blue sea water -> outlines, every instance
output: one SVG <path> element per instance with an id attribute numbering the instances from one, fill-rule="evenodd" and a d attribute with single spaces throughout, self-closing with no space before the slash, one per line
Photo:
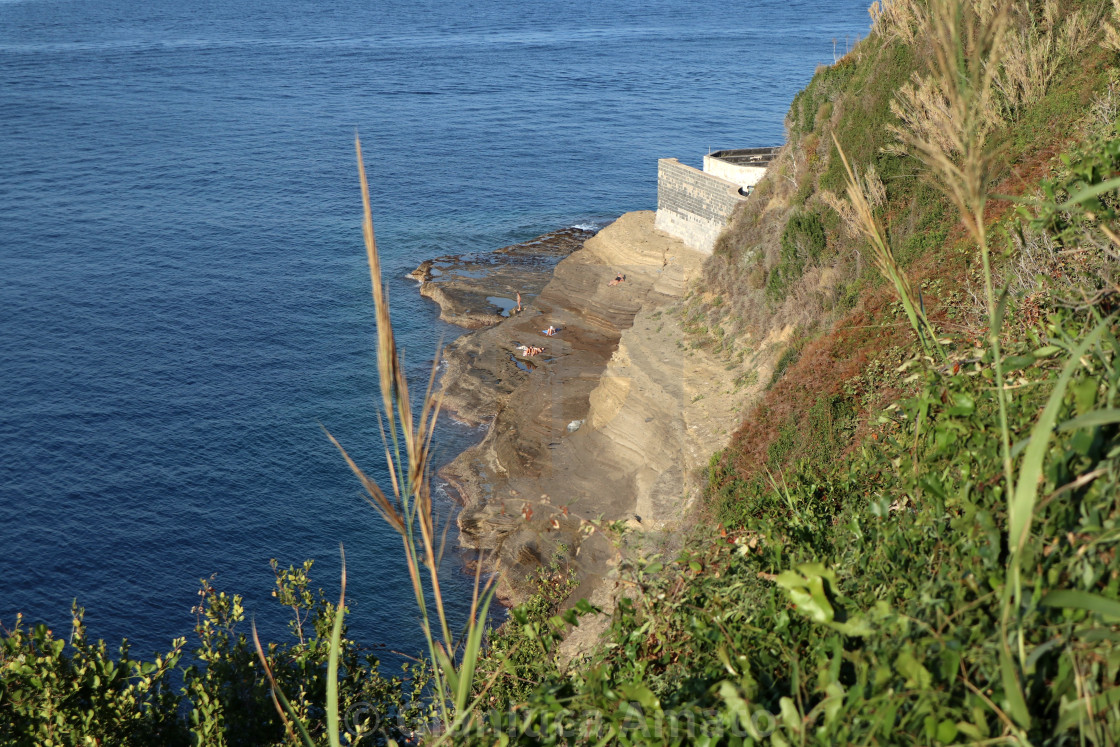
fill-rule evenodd
<path id="1" fill-rule="evenodd" d="M 867 30 L 866 0 L 537 1 L 329 0 L 0 0 L 0 625 L 11 626 L 17 613 L 65 629 L 73 597 L 86 607 L 91 634 L 112 641 L 128 636 L 145 656 L 190 631 L 199 577 L 246 596 L 248 608 L 272 637 L 282 636 L 283 614 L 269 598 L 272 556 L 286 564 L 316 557 L 316 583 L 337 594 L 339 542 L 347 549 L 352 638 L 392 650 L 419 651 L 420 638 L 397 539 L 362 501 L 356 482 L 322 432 L 321 423 L 380 479 L 373 313 L 362 247 L 353 137 L 362 136 L 399 339 L 417 386 L 424 382 L 438 340 L 456 336 L 404 275 L 426 257 L 502 246 L 573 224 L 601 224 L 623 212 L 656 206 L 656 158 L 672 156 L 697 165 L 707 150 L 781 143 L 788 102 L 820 63 L 830 63 Z M 478 434 L 446 420 L 437 437 L 438 461 L 448 461 Z M 457 610 L 467 603 L 470 582 L 452 557 L 443 570 Z"/>

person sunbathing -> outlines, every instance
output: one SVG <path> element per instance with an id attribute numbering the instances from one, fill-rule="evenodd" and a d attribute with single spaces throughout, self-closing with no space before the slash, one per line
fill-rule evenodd
<path id="1" fill-rule="evenodd" d="M 557 331 L 554 326 L 550 325 L 547 329 L 541 332 L 546 336 L 552 336 L 556 335 Z"/>
<path id="2" fill-rule="evenodd" d="M 613 286 L 618 285 L 625 281 L 626 276 L 622 274 L 618 274 L 613 280 L 608 283 L 609 286 Z"/>
<path id="3" fill-rule="evenodd" d="M 544 352 L 544 349 L 540 347 L 523 345 L 520 345 L 516 348 L 520 350 L 525 357 L 531 357 Z"/>

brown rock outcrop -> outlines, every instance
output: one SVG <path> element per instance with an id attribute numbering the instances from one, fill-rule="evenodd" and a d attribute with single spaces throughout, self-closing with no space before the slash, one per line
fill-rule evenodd
<path id="1" fill-rule="evenodd" d="M 534 298 L 551 277 L 551 269 L 562 259 L 581 247 L 596 231 L 583 228 L 570 227 L 543 235 L 532 240 L 488 252 L 445 256 L 425 261 L 409 275 L 421 282 L 420 293 L 440 305 L 442 320 L 470 329 L 475 329 L 500 323 L 516 305 L 517 294 L 521 293 L 523 306 Z"/>
<path id="2" fill-rule="evenodd" d="M 584 578 L 587 595 L 617 560 L 617 549 L 601 528 L 605 522 L 624 521 L 642 530 L 668 528 L 684 517 L 697 491 L 695 474 L 738 421 L 745 392 L 731 393 L 734 373 L 704 352 L 687 347 L 672 309 L 697 274 L 703 257 L 653 227 L 653 212 L 627 213 L 557 265 L 551 279 L 523 313 L 458 339 L 445 353 L 444 405 L 469 423 L 491 422 L 485 440 L 464 453 L 441 472 L 458 489 L 465 504 L 459 518 L 463 546 L 485 552 L 503 573 L 498 592 L 506 602 L 516 602 L 532 591 L 532 571 L 560 552 Z M 526 358 L 517 345 L 541 346 L 546 352 Z M 561 330 L 555 338 L 540 334 L 550 324 Z M 627 277 L 621 285 L 607 285 L 619 273 Z"/>

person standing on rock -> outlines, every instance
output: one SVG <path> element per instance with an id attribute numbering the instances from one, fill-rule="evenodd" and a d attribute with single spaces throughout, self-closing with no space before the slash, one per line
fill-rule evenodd
<path id="1" fill-rule="evenodd" d="M 516 296 L 517 302 L 517 308 L 516 310 L 519 314 L 522 310 L 522 301 L 520 292 L 517 292 Z"/>

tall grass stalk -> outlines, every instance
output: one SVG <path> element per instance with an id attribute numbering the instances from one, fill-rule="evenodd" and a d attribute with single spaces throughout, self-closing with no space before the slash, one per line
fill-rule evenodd
<path id="1" fill-rule="evenodd" d="M 1120 0 L 1112 0 L 1112 6 L 1113 12 L 1111 18 L 1102 24 L 1103 38 L 1102 36 L 1101 44 L 1104 48 L 1114 52 L 1120 52 Z"/>
<path id="2" fill-rule="evenodd" d="M 441 398 L 433 393 L 435 366 L 431 372 L 419 417 L 414 419 L 404 368 L 395 342 L 372 220 L 369 190 L 359 138 L 354 139 L 363 205 L 363 234 L 376 313 L 378 370 L 382 402 L 381 424 L 387 464 L 393 489 L 392 499 L 361 470 L 335 438 L 327 434 L 368 493 L 368 501 L 401 537 L 410 579 L 421 618 L 421 626 L 434 667 L 435 699 L 446 737 L 470 717 L 470 695 L 487 614 L 495 592 L 491 579 L 479 593 L 478 577 L 462 651 L 452 635 L 438 573 L 443 542 L 436 535 L 430 480 L 431 442 Z M 436 622 L 429 613 L 428 593 L 432 598 Z M 420 567 L 427 570 L 426 584 Z"/>
<path id="3" fill-rule="evenodd" d="M 474 592 L 462 646 L 452 635 L 439 577 L 439 565 L 446 533 L 437 537 L 430 482 L 431 443 L 441 398 L 434 393 L 435 366 L 430 375 L 419 417 L 414 417 L 405 372 L 395 341 L 373 226 L 369 191 L 359 139 L 355 141 L 363 208 L 363 231 L 376 314 L 378 368 L 382 407 L 379 419 L 392 490 L 391 497 L 357 465 L 337 439 L 326 433 L 367 492 L 366 500 L 401 538 L 410 579 L 421 620 L 421 627 L 433 666 L 434 691 L 432 695 L 440 720 L 441 733 L 433 744 L 447 742 L 469 719 L 494 679 L 484 685 L 472 701 L 474 674 L 481 649 L 487 614 L 496 590 L 492 578 L 482 585 L 480 573 L 476 573 Z M 326 716 L 330 745 L 339 745 L 338 656 L 344 611 L 345 559 L 343 555 L 343 593 L 334 620 L 328 670 Z M 274 702 L 292 740 L 296 742 L 293 721 L 305 745 L 312 746 L 308 731 L 274 681 L 254 630 L 254 641 L 271 684 Z"/>
<path id="4" fill-rule="evenodd" d="M 1003 109 L 1010 117 L 1018 116 L 1023 110 L 1043 97 L 1063 65 L 1072 59 L 1077 59 L 1097 34 L 1105 9 L 1104 2 L 1098 8 L 1073 11 L 1063 17 L 1057 0 L 1042 0 L 1042 2 L 1023 2 L 1017 9 L 1015 22 L 1007 34 L 1002 63 L 994 82 Z"/>
<path id="5" fill-rule="evenodd" d="M 872 31 L 886 38 L 895 38 L 906 44 L 912 44 L 915 38 L 915 32 L 916 20 L 919 13 L 919 3 L 914 0 L 876 0 L 871 5 L 868 12 L 872 20 Z"/>
<path id="6" fill-rule="evenodd" d="M 991 181 L 999 155 L 987 145 L 987 137 L 994 125 L 993 92 L 1011 1 L 1002 0 L 980 15 L 970 0 L 931 0 L 921 20 L 933 52 L 933 68 L 929 76 L 918 80 L 918 86 L 903 89 L 894 108 L 902 122 L 890 128 L 900 141 L 931 169 L 937 183 L 954 204 L 980 252 L 985 285 L 985 298 L 989 320 L 988 341 L 992 348 L 999 402 L 1003 461 L 1008 494 L 1012 493 L 1014 483 L 999 331 L 1000 316 L 994 287 L 986 222 L 986 211 Z M 935 109 L 940 112 L 935 133 L 931 131 L 926 113 Z"/>
<path id="7" fill-rule="evenodd" d="M 932 51 L 932 73 L 901 91 L 895 111 L 901 123 L 891 128 L 902 143 L 930 168 L 936 182 L 953 203 L 981 255 L 988 320 L 987 338 L 992 354 L 1000 421 L 1001 448 L 1008 513 L 1008 543 L 1012 550 L 1007 565 L 1007 576 L 1001 600 L 1000 631 L 1000 667 L 1002 684 L 1010 715 L 1021 730 L 1029 728 L 1030 719 L 1021 683 L 1021 671 L 1027 667 L 1021 626 L 1022 588 L 1018 531 L 1029 524 L 1035 500 L 1024 500 L 1038 490 L 1033 484 L 1028 492 L 1017 492 L 1012 462 L 1007 403 L 1000 338 L 1003 304 L 996 299 L 986 222 L 986 211 L 991 181 L 997 165 L 997 153 L 987 145 L 987 137 L 994 125 L 994 88 L 1011 2 L 1004 0 L 984 7 L 981 13 L 971 0 L 931 0 L 921 20 Z M 940 112 L 934 133 L 922 110 Z M 1018 668 L 1012 655 L 1011 622 L 1019 622 L 1015 637 Z"/>
<path id="8" fill-rule="evenodd" d="M 864 185 L 851 166 L 834 133 L 833 140 L 847 175 L 846 191 L 854 216 L 855 227 L 870 241 L 874 263 L 881 275 L 892 283 L 919 340 L 928 353 L 936 353 L 944 361 L 946 357 L 933 328 L 915 296 L 908 278 L 897 262 L 887 241 L 884 231 L 876 218 Z"/>
<path id="9" fill-rule="evenodd" d="M 896 111 L 902 123 L 891 128 L 900 141 L 931 169 L 937 183 L 954 204 L 981 254 L 986 304 L 989 321 L 987 339 L 992 350 L 1000 414 L 1002 456 L 1008 497 L 1015 493 L 1000 338 L 1001 309 L 996 299 L 986 222 L 986 211 L 992 177 L 999 155 L 987 145 L 987 137 L 993 125 L 993 90 L 1010 8 L 1010 0 L 1003 0 L 981 15 L 968 0 L 931 0 L 922 22 L 933 51 L 933 71 L 919 82 L 944 111 L 935 137 L 915 117 L 921 114 L 913 89 L 903 89 Z"/>

